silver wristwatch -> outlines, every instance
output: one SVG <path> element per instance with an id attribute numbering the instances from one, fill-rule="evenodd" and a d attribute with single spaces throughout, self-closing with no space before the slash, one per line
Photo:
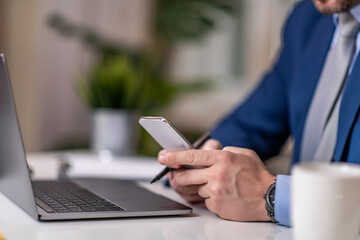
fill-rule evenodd
<path id="1" fill-rule="evenodd" d="M 265 200 L 265 207 L 267 211 L 267 215 L 270 217 L 271 221 L 275 223 L 277 222 L 274 215 L 275 196 L 276 179 L 275 179 L 271 185 L 269 187 L 267 191 L 264 195 L 263 197 Z"/>

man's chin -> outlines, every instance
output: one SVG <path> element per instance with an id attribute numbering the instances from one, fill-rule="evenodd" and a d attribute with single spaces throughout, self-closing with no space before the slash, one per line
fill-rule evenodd
<path id="1" fill-rule="evenodd" d="M 321 5 L 315 5 L 317 10 L 321 13 L 324 14 L 329 15 L 342 12 L 341 10 L 333 7 L 329 7 Z"/>
<path id="2" fill-rule="evenodd" d="M 360 3 L 360 0 L 313 0 L 313 2 L 318 11 L 323 14 L 333 14 L 337 13 L 346 12 L 348 11 Z"/>

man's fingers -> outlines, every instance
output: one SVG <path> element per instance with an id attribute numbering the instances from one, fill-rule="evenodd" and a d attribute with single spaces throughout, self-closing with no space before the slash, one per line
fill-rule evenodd
<path id="1" fill-rule="evenodd" d="M 200 196 L 205 199 L 211 198 L 210 197 L 210 192 L 208 190 L 208 185 L 206 184 L 202 184 L 204 185 L 198 186 L 198 192 L 199 196 Z"/>
<path id="2" fill-rule="evenodd" d="M 192 194 L 190 195 L 180 195 L 184 200 L 190 203 L 195 203 L 204 202 L 204 198 L 203 198 L 197 194 Z"/>
<path id="3" fill-rule="evenodd" d="M 174 190 L 180 194 L 188 195 L 197 194 L 198 194 L 198 185 L 192 185 L 188 186 L 177 186 Z"/>
<path id="4" fill-rule="evenodd" d="M 192 185 L 199 185 L 204 184 L 208 182 L 207 176 L 204 171 L 205 169 L 188 169 L 188 170 L 180 172 L 179 172 L 175 175 L 173 175 L 172 182 L 174 186 L 178 187 Z"/>
<path id="5" fill-rule="evenodd" d="M 173 179 L 175 175 L 173 173 L 173 177 L 170 180 L 170 184 L 173 189 L 178 193 L 182 195 L 197 194 L 198 192 L 198 186 L 200 185 L 186 185 L 188 186 L 181 185 L 177 185 L 176 182 L 173 181 Z"/>
<path id="6" fill-rule="evenodd" d="M 213 139 L 209 139 L 211 140 L 206 141 L 202 147 L 200 148 L 203 150 L 221 150 L 222 148 L 222 144 L 218 141 Z"/>
<path id="7" fill-rule="evenodd" d="M 173 168 L 180 165 L 201 166 L 212 166 L 215 161 L 216 152 L 213 152 L 218 150 L 209 151 L 209 150 L 205 151 L 199 150 L 188 150 L 186 151 L 172 152 L 164 151 L 160 151 L 158 159 L 161 164 L 166 165 L 172 168 Z"/>
<path id="8" fill-rule="evenodd" d="M 226 151 L 234 153 L 242 154 L 247 156 L 251 158 L 258 158 L 258 156 L 255 151 L 254 151 L 250 149 L 235 147 L 224 147 L 223 150 Z"/>
<path id="9" fill-rule="evenodd" d="M 158 160 L 161 164 L 167 165 L 163 163 L 162 163 L 163 159 L 162 159 L 165 153 L 166 155 L 167 151 L 165 150 L 161 150 L 158 154 Z M 170 166 L 168 165 L 170 168 L 175 169 L 179 169 L 182 167 L 179 165 L 172 165 Z"/>

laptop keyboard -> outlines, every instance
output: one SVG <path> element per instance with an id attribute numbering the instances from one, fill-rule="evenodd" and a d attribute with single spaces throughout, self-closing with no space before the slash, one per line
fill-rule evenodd
<path id="1" fill-rule="evenodd" d="M 74 183 L 69 181 L 37 181 L 33 183 L 36 204 L 42 208 L 49 213 L 60 213 L 83 212 L 99 212 L 120 211 L 124 211 L 124 209 L 112 203 L 107 200 L 96 195 Z"/>

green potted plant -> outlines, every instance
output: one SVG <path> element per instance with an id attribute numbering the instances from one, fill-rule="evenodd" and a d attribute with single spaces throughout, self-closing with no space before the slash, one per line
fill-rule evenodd
<path id="1" fill-rule="evenodd" d="M 141 92 L 141 87 L 138 75 L 125 56 L 118 56 L 110 58 L 106 61 L 95 64 L 85 78 L 79 82 L 79 91 L 85 102 L 90 106 L 91 148 L 96 151 L 107 150 L 116 155 L 127 155 L 136 153 L 137 134 L 135 129 L 137 129 L 136 122 L 138 115 L 137 111 L 140 107 L 140 102 L 138 97 Z"/>
<path id="2" fill-rule="evenodd" d="M 204 87 L 206 85 L 202 82 L 195 84 L 176 84 L 171 82 L 157 74 L 150 66 L 150 61 L 143 60 L 141 63 L 135 64 L 126 56 L 120 55 L 115 55 L 100 62 L 96 63 L 85 77 L 81 78 L 78 84 L 78 89 L 83 99 L 90 108 L 91 142 L 92 149 L 96 151 L 107 150 L 114 154 L 121 155 L 125 155 L 134 154 L 137 149 L 137 120 L 140 115 L 150 113 L 154 110 L 167 104 L 175 97 L 183 92 L 193 91 Z"/>

